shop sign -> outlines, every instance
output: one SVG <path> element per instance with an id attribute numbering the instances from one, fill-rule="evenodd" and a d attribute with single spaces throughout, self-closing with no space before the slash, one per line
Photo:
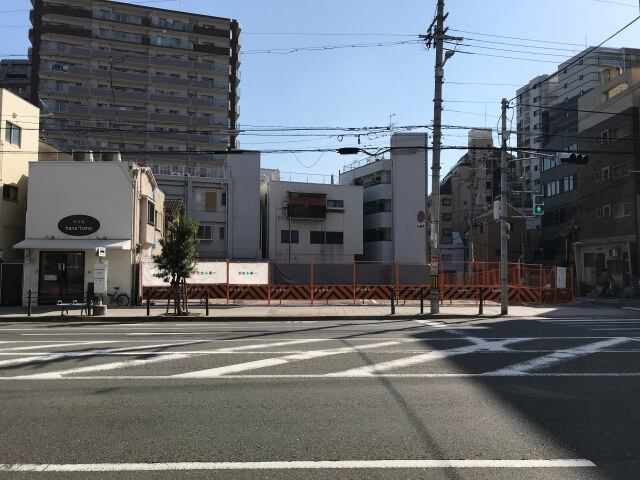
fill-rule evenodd
<path id="1" fill-rule="evenodd" d="M 90 235 L 98 231 L 100 227 L 100 223 L 96 218 L 85 215 L 73 215 L 62 218 L 58 223 L 58 228 L 62 233 L 73 236 L 85 236 Z"/>

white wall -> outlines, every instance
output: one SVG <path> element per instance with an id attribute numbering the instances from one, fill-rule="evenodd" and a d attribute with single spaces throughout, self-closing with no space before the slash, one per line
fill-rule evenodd
<path id="1" fill-rule="evenodd" d="M 354 256 L 363 253 L 363 245 L 362 187 L 357 186 L 268 181 L 262 185 L 261 193 L 267 195 L 266 219 L 267 225 L 266 231 L 268 247 L 268 259 L 272 260 L 305 262 L 310 261 L 354 261 Z M 289 191 L 293 192 L 326 194 L 328 200 L 343 200 L 345 209 L 340 211 L 328 209 L 325 219 L 306 219 L 292 218 L 290 223 L 286 210 L 283 206 L 287 204 Z M 343 232 L 343 244 L 310 244 L 310 231 L 320 231 Z M 299 243 L 291 243 L 291 256 L 289 252 L 289 243 L 281 243 L 281 230 L 299 230 Z"/>
<path id="2" fill-rule="evenodd" d="M 130 239 L 132 226 L 132 209 L 133 193 L 128 162 L 37 162 L 30 164 L 29 175 L 29 196 L 27 204 L 27 215 L 26 238 L 43 238 L 53 236 L 57 239 L 75 239 L 79 238 L 62 233 L 58 228 L 58 222 L 63 218 L 70 215 L 86 215 L 99 219 L 100 227 L 94 234 L 80 238 L 87 239 L 95 239 L 105 237 L 109 239 Z"/>

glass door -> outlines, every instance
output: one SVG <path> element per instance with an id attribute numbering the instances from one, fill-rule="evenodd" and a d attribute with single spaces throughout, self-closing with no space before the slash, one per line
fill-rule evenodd
<path id="1" fill-rule="evenodd" d="M 84 252 L 63 252 L 41 251 L 40 256 L 39 281 L 38 296 L 38 305 L 53 304 L 60 300 L 66 303 L 75 300 L 81 303 L 84 299 Z"/>

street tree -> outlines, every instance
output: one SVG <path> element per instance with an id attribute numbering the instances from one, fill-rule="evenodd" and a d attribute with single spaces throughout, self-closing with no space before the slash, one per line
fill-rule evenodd
<path id="1" fill-rule="evenodd" d="M 181 283 L 192 275 L 196 269 L 197 254 L 195 248 L 198 242 L 196 236 L 198 228 L 198 222 L 188 218 L 183 207 L 177 213 L 170 223 L 166 237 L 160 240 L 162 249 L 161 254 L 153 257 L 155 263 L 159 270 L 157 277 L 162 278 L 171 284 L 174 301 L 174 313 L 178 315 L 183 314 L 180 298 L 180 289 Z"/>

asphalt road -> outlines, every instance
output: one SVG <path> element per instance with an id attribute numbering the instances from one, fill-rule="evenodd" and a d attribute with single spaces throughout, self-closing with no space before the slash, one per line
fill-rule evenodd
<path id="1" fill-rule="evenodd" d="M 0 478 L 35 479 L 167 479 L 172 478 L 309 479 L 317 478 L 362 479 L 640 479 L 640 312 L 620 309 L 620 317 L 455 320 L 439 321 L 362 320 L 358 321 L 191 323 L 0 323 Z"/>

